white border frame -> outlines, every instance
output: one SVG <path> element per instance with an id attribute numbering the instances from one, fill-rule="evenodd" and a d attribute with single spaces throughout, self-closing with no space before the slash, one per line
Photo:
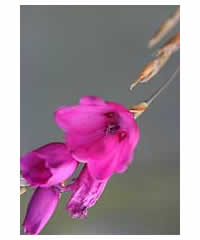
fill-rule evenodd
<path id="1" fill-rule="evenodd" d="M 1 231 L 2 239 L 10 238 L 17 239 L 35 238 L 35 236 L 19 235 L 19 205 L 20 198 L 19 193 L 19 142 L 20 130 L 19 132 L 20 118 L 19 111 L 20 107 L 20 103 L 19 99 L 20 95 L 19 85 L 20 75 L 20 65 L 19 61 L 20 57 L 20 42 L 19 38 L 20 24 L 19 20 L 20 14 L 20 5 L 181 5 L 181 40 L 181 56 L 185 56 L 181 60 L 181 235 L 110 235 L 106 236 L 102 235 L 77 235 L 62 235 L 37 235 L 37 239 L 59 240 L 60 239 L 106 239 L 135 239 L 139 240 L 154 239 L 176 239 L 194 240 L 199 238 L 199 217 L 200 213 L 199 206 L 200 202 L 199 185 L 200 166 L 199 149 L 199 130 L 200 118 L 198 113 L 199 92 L 199 49 L 200 41 L 199 26 L 194 24 L 199 22 L 199 10 L 197 1 L 178 1 L 174 0 L 168 1 L 122 1 L 79 1 L 41 1 L 37 0 L 33 1 L 15 1 L 11 5 L 9 0 L 1 2 L 1 22 L 0 20 L 1 28 L 1 66 L 1 93 L 1 160 L 1 202 L 0 206 L 1 218 Z"/>

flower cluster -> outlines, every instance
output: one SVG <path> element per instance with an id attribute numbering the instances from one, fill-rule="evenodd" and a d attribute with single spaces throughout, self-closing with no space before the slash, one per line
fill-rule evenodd
<path id="1" fill-rule="evenodd" d="M 66 207 L 73 218 L 83 218 L 87 216 L 88 209 L 94 205 L 101 195 L 110 177 L 115 173 L 122 173 L 126 171 L 133 158 L 134 151 L 139 139 L 139 130 L 133 116 L 128 109 L 118 103 L 105 101 L 99 97 L 87 96 L 80 99 L 80 104 L 73 106 L 63 106 L 58 108 L 55 113 L 55 120 L 57 124 L 64 132 L 66 136 L 66 143 L 51 143 L 24 155 L 21 159 L 21 171 L 22 175 L 28 183 L 36 189 L 29 203 L 23 225 L 25 233 L 32 234 L 38 234 L 45 225 L 52 215 L 56 207 L 62 191 L 71 191 L 71 197 Z M 69 178 L 74 173 L 77 168 L 79 163 L 84 163 L 84 166 L 79 175 L 71 184 L 62 187 L 62 183 Z"/>

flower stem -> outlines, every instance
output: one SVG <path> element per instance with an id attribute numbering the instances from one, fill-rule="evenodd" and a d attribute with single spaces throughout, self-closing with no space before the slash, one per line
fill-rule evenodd
<path id="1" fill-rule="evenodd" d="M 154 93 L 149 99 L 145 100 L 145 101 L 148 105 L 148 106 L 162 93 L 169 85 L 175 78 L 177 74 L 180 70 L 180 65 L 172 75 L 169 80 Z"/>
<path id="2" fill-rule="evenodd" d="M 162 93 L 175 78 L 180 69 L 180 65 L 172 75 L 169 80 L 162 85 L 152 96 L 141 103 L 137 105 L 135 105 L 130 108 L 129 109 L 130 112 L 134 114 L 134 118 L 136 119 L 143 114 L 144 110 L 145 112 L 146 110 L 155 99 Z"/>

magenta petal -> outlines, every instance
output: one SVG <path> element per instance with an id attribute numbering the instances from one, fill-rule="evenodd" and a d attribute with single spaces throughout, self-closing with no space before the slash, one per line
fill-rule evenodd
<path id="1" fill-rule="evenodd" d="M 92 207 L 100 197 L 103 192 L 108 180 L 107 179 L 103 181 L 99 181 L 93 178 L 89 173 L 89 172 L 86 165 L 81 171 L 81 172 L 77 179 L 69 186 L 68 185 L 68 189 L 72 191 L 72 194 L 66 208 L 70 213 L 73 218 L 85 218 L 87 215 L 88 208 Z"/>
<path id="2" fill-rule="evenodd" d="M 56 122 L 63 130 L 67 132 L 67 142 L 70 143 L 69 147 L 73 150 L 84 147 L 86 148 L 103 137 L 104 133 L 105 119 L 103 112 L 103 108 L 95 108 L 91 106 L 85 105 L 79 105 L 81 106 L 67 107 L 60 108 L 56 111 L 55 116 Z"/>
<path id="3" fill-rule="evenodd" d="M 51 143 L 32 151 L 26 154 L 22 157 L 20 162 L 22 175 L 26 180 L 26 181 L 33 186 L 48 187 L 59 183 L 65 180 L 72 175 L 75 170 L 77 166 L 77 161 L 73 159 L 66 145 L 62 143 Z"/>
<path id="4" fill-rule="evenodd" d="M 129 164 L 132 162 L 134 155 L 134 151 L 130 149 L 132 148 L 130 146 L 127 142 L 127 145 L 122 146 L 119 152 L 119 155 L 120 157 L 117 164 L 115 171 L 117 173 L 121 173 L 125 172 L 128 168 Z"/>
<path id="5" fill-rule="evenodd" d="M 104 107 L 100 106 L 96 107 L 89 105 L 77 105 L 79 106 L 65 107 L 61 107 L 56 110 L 55 115 L 55 120 L 58 126 L 65 131 L 75 131 L 78 133 L 82 133 L 86 134 L 87 133 L 89 134 L 96 130 L 100 128 L 103 128 L 104 124 L 104 117 L 103 113 Z"/>
<path id="6" fill-rule="evenodd" d="M 87 162 L 90 173 L 93 177 L 99 180 L 102 180 L 107 178 L 111 176 L 115 169 L 117 165 L 116 150 L 118 139 L 111 137 L 103 137 L 98 139 L 98 141 L 90 142 L 90 144 L 85 143 L 83 148 L 81 145 L 77 146 L 76 144 L 76 147 L 72 154 L 73 158 L 80 162 Z M 71 138 L 67 139 L 71 141 Z"/>
<path id="7" fill-rule="evenodd" d="M 22 157 L 20 162 L 21 168 L 21 173 L 22 175 L 30 185 L 35 186 L 46 184 L 48 181 L 52 176 L 51 170 L 46 166 L 45 159 L 40 157 L 36 152 L 29 152 Z"/>
<path id="8" fill-rule="evenodd" d="M 80 104 L 85 105 L 97 105 L 95 106 L 100 105 L 105 105 L 105 102 L 102 98 L 94 96 L 85 96 L 80 99 Z"/>
<path id="9" fill-rule="evenodd" d="M 51 178 L 53 174 L 52 174 L 50 169 L 46 168 L 45 163 L 45 161 L 42 161 L 44 159 L 41 159 L 41 162 L 41 163 L 36 166 L 32 168 L 31 169 L 26 175 L 24 173 L 25 178 L 31 182 L 37 182 L 41 184 L 42 186 L 42 184 L 46 184 L 50 178 Z"/>
<path id="10" fill-rule="evenodd" d="M 119 136 L 108 136 L 104 137 L 90 145 L 86 148 L 80 147 L 73 151 L 73 157 L 78 161 L 83 162 L 87 162 L 90 173 L 93 177 L 99 180 L 102 180 L 110 177 L 114 172 L 121 173 L 127 169 L 133 158 L 133 152 L 137 143 L 136 138 L 131 141 L 130 134 L 124 133 L 128 135 L 120 142 Z"/>
<path id="11" fill-rule="evenodd" d="M 128 137 L 127 141 L 124 141 L 122 146 L 121 147 L 119 154 L 121 156 L 119 159 L 115 172 L 118 173 L 122 173 L 127 170 L 128 167 L 131 163 L 133 159 L 134 152 L 139 140 L 140 134 L 139 135 L 139 130 L 136 124 L 134 122 L 134 132 L 129 132 L 129 139 Z"/>
<path id="12" fill-rule="evenodd" d="M 71 154 L 67 162 L 63 163 L 63 164 L 56 168 L 51 168 L 52 176 L 49 180 L 46 186 L 51 186 L 62 182 L 68 179 L 73 174 L 77 167 L 78 166 L 78 162 L 75 160 L 71 158 Z"/>
<path id="13" fill-rule="evenodd" d="M 118 103 L 109 101 L 106 101 L 106 104 L 110 107 L 108 108 L 112 109 L 112 111 L 116 112 L 120 113 L 118 112 L 122 113 L 124 112 L 126 114 L 130 115 L 132 119 L 132 115 L 128 109 L 122 105 Z"/>
<path id="14" fill-rule="evenodd" d="M 95 145 L 96 142 L 98 144 L 97 148 L 96 148 L 99 152 L 103 150 L 104 146 L 104 143 L 102 143 L 103 137 L 104 139 L 104 133 L 103 135 L 102 130 L 98 130 L 94 131 L 89 134 L 80 134 L 80 133 L 75 131 L 71 132 L 71 131 L 67 134 L 66 139 L 67 142 L 70 142 L 70 148 L 71 148 L 73 153 L 78 153 L 75 155 L 83 156 L 81 157 L 80 158 L 80 162 L 87 162 L 88 158 L 88 151 L 90 151 L 91 147 L 94 151 Z M 75 159 L 78 161 L 79 161 L 76 157 Z M 73 155 L 74 158 L 74 154 Z"/>
<path id="15" fill-rule="evenodd" d="M 118 143 L 117 145 L 118 140 L 116 138 L 112 137 L 106 137 L 103 142 L 102 140 L 101 143 L 105 144 L 101 147 L 101 146 L 98 142 L 90 147 L 92 148 L 88 154 L 89 157 L 88 162 L 88 169 L 91 175 L 95 178 L 99 180 L 107 179 L 108 178 L 112 175 L 116 168 L 118 161 L 118 152 L 116 148 L 118 147 Z"/>
<path id="16" fill-rule="evenodd" d="M 22 157 L 21 156 L 20 163 L 21 170 L 22 168 L 24 172 L 25 171 L 26 171 L 30 169 L 30 168 L 34 168 L 35 165 L 41 165 L 41 161 L 42 163 L 43 161 L 42 159 L 37 157 L 38 154 L 35 152 L 30 152 L 26 154 Z"/>
<path id="17" fill-rule="evenodd" d="M 37 188 L 33 194 L 28 206 L 25 218 L 23 224 L 24 228 L 24 232 L 28 234 L 37 234 L 41 231 L 48 221 L 52 215 L 57 205 L 59 198 L 59 193 L 54 190 L 53 188 Z"/>
<path id="18" fill-rule="evenodd" d="M 66 138 L 69 148 L 71 149 L 72 155 L 77 161 L 87 163 L 91 175 L 97 179 L 104 179 L 111 176 L 115 172 L 122 172 L 126 170 L 132 159 L 132 155 L 139 139 L 139 131 L 135 120 L 129 110 L 120 104 L 113 102 L 105 101 L 97 97 L 85 96 L 80 101 L 80 105 L 69 107 L 63 107 L 58 109 L 55 114 L 56 122 L 66 133 Z"/>
<path id="19" fill-rule="evenodd" d="M 99 180 L 103 180 L 108 178 L 113 174 L 116 167 L 117 161 L 116 155 L 113 153 L 114 154 L 106 155 L 104 158 L 100 159 L 101 163 L 96 163 L 95 158 L 93 161 L 89 161 L 88 165 L 88 169 L 90 173 L 95 179 Z"/>

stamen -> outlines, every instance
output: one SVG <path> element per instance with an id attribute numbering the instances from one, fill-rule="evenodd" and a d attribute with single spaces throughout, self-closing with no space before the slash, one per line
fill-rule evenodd
<path id="1" fill-rule="evenodd" d="M 120 129 L 120 126 L 118 124 L 112 123 L 110 125 L 109 123 L 106 129 L 106 133 L 111 134 L 112 135 L 116 133 L 116 131 Z"/>

